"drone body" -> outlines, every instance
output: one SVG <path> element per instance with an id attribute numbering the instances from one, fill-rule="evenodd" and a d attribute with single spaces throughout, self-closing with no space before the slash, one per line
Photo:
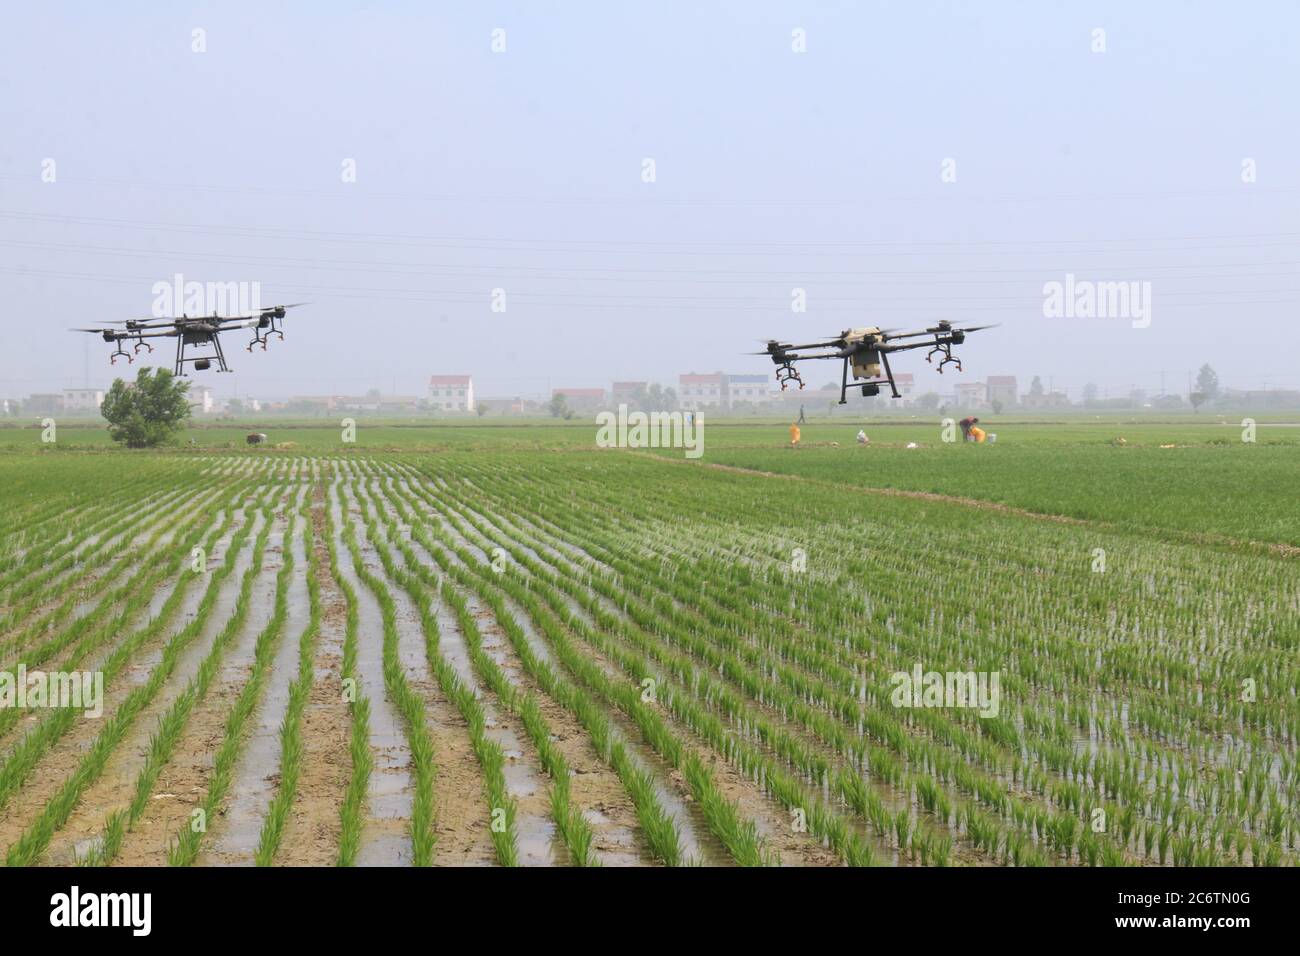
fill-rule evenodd
<path id="1" fill-rule="evenodd" d="M 104 341 L 115 344 L 116 350 L 110 355 L 110 363 L 115 365 L 117 356 L 125 357 L 130 364 L 142 347 L 153 352 L 153 345 L 145 340 L 173 336 L 177 341 L 174 375 L 186 376 L 185 365 L 192 365 L 195 371 L 206 371 L 215 363 L 218 371 L 229 372 L 220 340 L 220 333 L 245 328 L 253 328 L 255 337 L 246 347 L 249 352 L 258 344 L 265 350 L 272 334 L 285 338 L 279 321 L 284 318 L 287 310 L 305 302 L 264 308 L 252 315 L 225 317 L 219 315 L 135 320 L 114 323 L 122 328 L 73 329 L 100 335 Z M 211 347 L 211 353 L 187 355 L 187 349 L 205 349 Z M 126 352 L 123 342 L 134 342 L 132 352 Z"/>
<path id="2" fill-rule="evenodd" d="M 967 333 L 992 326 L 954 328 L 946 319 L 932 327 L 916 332 L 897 333 L 870 326 L 844 330 L 839 336 L 822 341 L 797 345 L 769 340 L 765 351 L 757 354 L 768 354 L 777 366 L 776 377 L 783 391 L 792 381 L 802 389 L 805 383 L 793 364 L 808 360 L 843 360 L 840 404 L 846 404 L 851 370 L 854 387 L 861 387 L 863 396 L 879 395 L 882 385 L 888 385 L 893 398 L 900 398 L 888 357 L 890 353 L 928 347 L 927 362 L 932 362 L 936 354 L 942 356 L 937 370 L 942 373 L 944 365 L 951 363 L 961 372 L 961 362 L 951 354 L 952 347 L 963 343 Z M 831 350 L 806 352 L 801 355 L 800 350 Z M 923 341 L 900 341 L 919 338 Z"/>

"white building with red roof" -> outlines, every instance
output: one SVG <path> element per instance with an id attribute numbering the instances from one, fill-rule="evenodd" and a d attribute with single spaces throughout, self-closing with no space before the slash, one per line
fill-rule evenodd
<path id="1" fill-rule="evenodd" d="M 475 408 L 472 377 L 468 375 L 432 375 L 429 384 L 429 403 L 435 410 L 473 412 Z"/>

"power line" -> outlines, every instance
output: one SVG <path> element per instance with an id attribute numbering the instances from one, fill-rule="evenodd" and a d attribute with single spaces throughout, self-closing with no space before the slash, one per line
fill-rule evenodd
<path id="1" fill-rule="evenodd" d="M 374 200 L 415 201 L 463 204 L 631 206 L 742 206 L 811 207 L 897 203 L 956 202 L 1004 204 L 1027 204 L 1057 202 L 1083 202 L 1205 198 L 1254 198 L 1260 195 L 1290 196 L 1300 191 L 1300 187 L 1253 185 L 1249 191 L 1236 187 L 1203 190 L 1139 191 L 1103 193 L 1058 193 L 1050 195 L 978 194 L 965 189 L 946 188 L 941 192 L 905 195 L 895 193 L 873 196 L 851 195 L 784 197 L 677 196 L 663 193 L 593 196 L 548 194 L 543 196 L 443 194 L 371 191 L 355 185 L 315 190 L 289 186 L 244 186 L 217 184 L 148 182 L 122 179 L 60 177 L 60 184 L 125 189 L 243 194 L 263 198 L 294 197 L 342 201 Z M 0 179 L 35 188 L 42 188 L 35 176 L 0 173 Z"/>
<path id="2" fill-rule="evenodd" d="M 63 215 L 0 210 L 0 217 L 22 221 L 64 223 L 155 231 L 200 232 L 206 235 L 224 235 L 320 242 L 363 242 L 368 244 L 448 247 L 495 251 L 556 253 L 559 246 L 586 245 L 591 247 L 570 250 L 587 254 L 630 254 L 614 247 L 620 245 L 653 247 L 634 250 L 641 255 L 724 256 L 818 256 L 855 254 L 788 250 L 777 252 L 690 249 L 693 245 L 762 246 L 824 249 L 828 247 L 848 245 L 855 249 L 864 247 L 894 249 L 900 246 L 978 246 L 978 251 L 946 252 L 933 248 L 922 250 L 875 253 L 884 256 L 952 255 L 1045 255 L 1060 252 L 1041 248 L 1046 245 L 1098 242 L 1147 244 L 1165 242 L 1251 242 L 1247 245 L 1209 246 L 1180 246 L 1170 249 L 1140 249 L 1122 250 L 1129 254 L 1195 251 L 1220 248 L 1243 249 L 1274 245 L 1292 245 L 1300 242 L 1300 232 L 1210 236 L 1140 237 L 1080 240 L 908 240 L 849 243 L 835 242 L 785 243 L 744 240 L 710 241 L 651 241 L 596 238 L 580 240 L 426 236 L 378 233 L 345 233 L 315 230 L 289 230 L 266 227 L 241 227 Z M 986 247 L 997 245 L 1021 245 L 1027 249 L 995 251 Z M 511 244 L 546 242 L 542 248 Z M 470 247 L 471 243 L 491 243 Z"/>
<path id="3" fill-rule="evenodd" d="M 928 284 L 1002 284 L 1039 280 L 1074 270 L 1095 274 L 1113 274 L 1132 268 L 1131 264 L 1099 266 L 1022 269 L 858 270 L 845 271 L 789 270 L 703 270 L 567 267 L 560 273 L 551 267 L 460 264 L 425 264 L 379 260 L 331 259 L 273 256 L 252 257 L 200 251 L 156 250 L 82 244 L 0 239 L 0 245 L 58 252 L 131 258 L 192 258 L 252 265 L 285 264 L 288 268 L 429 277 L 500 279 L 519 272 L 529 279 L 643 283 L 732 284 L 743 281 L 782 283 L 814 280 L 823 285 L 854 285 L 877 284 L 862 280 L 828 279 L 824 276 L 921 278 Z M 1265 272 L 1230 272 L 1204 276 L 1200 270 L 1271 267 L 1275 265 L 1300 265 L 1300 259 L 1245 263 L 1142 265 L 1141 271 L 1193 268 L 1197 272 L 1187 275 L 1159 276 L 1163 279 L 1197 280 L 1223 277 L 1264 278 L 1300 275 L 1297 271 Z M 960 272 L 1016 274 L 1022 278 L 954 278 Z M 687 278 L 658 278 L 681 274 L 692 276 Z M 642 273 L 653 274 L 656 278 L 639 278 Z M 718 278 L 694 278 L 707 273 Z"/>

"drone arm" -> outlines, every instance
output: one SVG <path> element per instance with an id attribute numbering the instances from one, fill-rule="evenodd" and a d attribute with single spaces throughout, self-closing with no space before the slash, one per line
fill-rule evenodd
<path id="1" fill-rule="evenodd" d="M 796 351 L 802 349 L 813 349 L 839 347 L 843 345 L 842 340 L 831 340 L 829 341 L 817 342 L 786 346 L 783 348 L 787 351 Z"/>
<path id="2" fill-rule="evenodd" d="M 156 331 L 118 330 L 99 330 L 105 341 L 116 342 L 148 338 L 173 336 L 178 333 L 174 328 Z"/>
<path id="3" fill-rule="evenodd" d="M 222 331 L 258 326 L 262 321 L 262 317 L 256 316 L 254 317 L 244 317 L 224 319 L 220 319 L 219 330 Z"/>
<path id="4" fill-rule="evenodd" d="M 901 344 L 894 344 L 890 342 L 877 346 L 877 350 L 883 353 L 925 348 L 933 348 L 937 345 L 958 345 L 964 343 L 964 336 L 959 336 L 948 333 L 930 333 L 933 337 L 926 340 Z"/>
<path id="5" fill-rule="evenodd" d="M 800 355 L 792 352 L 787 352 L 780 355 L 774 355 L 773 358 L 774 363 L 779 365 L 808 360 L 831 360 L 844 358 L 843 354 L 833 353 L 825 353 Z"/>

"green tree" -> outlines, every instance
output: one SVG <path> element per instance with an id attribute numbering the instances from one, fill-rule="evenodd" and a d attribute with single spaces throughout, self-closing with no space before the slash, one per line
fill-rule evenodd
<path id="1" fill-rule="evenodd" d="M 1035 375 L 1032 380 L 1029 394 L 1036 397 L 1041 397 L 1044 393 L 1044 387 L 1039 376 Z"/>
<path id="2" fill-rule="evenodd" d="M 1219 380 L 1217 374 L 1208 363 L 1202 366 L 1198 373 L 1196 380 L 1196 390 L 1203 394 L 1206 401 L 1212 401 L 1219 395 Z"/>
<path id="3" fill-rule="evenodd" d="M 562 393 L 555 393 L 549 403 L 548 408 L 551 416 L 558 418 L 568 418 L 568 408 L 566 396 Z"/>
<path id="4" fill-rule="evenodd" d="M 640 385 L 635 389 L 629 400 L 629 404 L 633 409 L 648 412 L 674 410 L 677 406 L 677 396 L 675 391 L 672 387 L 665 388 L 658 383 L 654 383 L 648 386 Z"/>
<path id="5" fill-rule="evenodd" d="M 188 383 L 177 379 L 170 370 L 141 368 L 133 385 L 116 378 L 106 395 L 101 408 L 102 415 L 110 424 L 110 435 L 114 441 L 125 443 L 129 448 L 146 448 L 174 442 L 190 417 L 191 411 L 188 401 Z"/>

